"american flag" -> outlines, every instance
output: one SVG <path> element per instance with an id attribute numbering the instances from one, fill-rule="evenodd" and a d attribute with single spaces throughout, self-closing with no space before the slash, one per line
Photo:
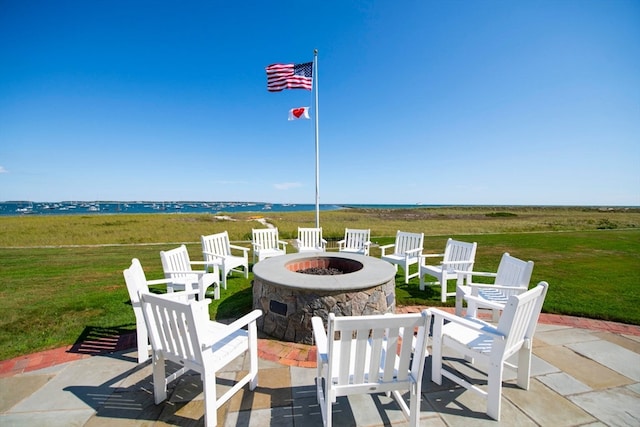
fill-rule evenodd
<path id="1" fill-rule="evenodd" d="M 273 92 L 281 91 L 284 89 L 303 89 L 312 90 L 312 84 L 313 62 L 299 64 L 272 64 L 266 67 L 267 79 L 267 85 L 268 91 Z"/>

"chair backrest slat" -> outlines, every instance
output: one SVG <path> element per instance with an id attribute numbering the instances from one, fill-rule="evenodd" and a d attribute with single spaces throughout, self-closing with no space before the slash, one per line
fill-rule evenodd
<path id="1" fill-rule="evenodd" d="M 398 231 L 396 236 L 394 252 L 396 255 L 400 255 L 404 256 L 407 251 L 413 250 L 418 248 L 422 249 L 423 247 L 424 233 L 414 233 Z"/>
<path id="2" fill-rule="evenodd" d="M 351 229 L 347 228 L 345 231 L 345 246 L 348 248 L 352 248 L 357 249 L 364 248 L 364 244 L 370 240 L 370 229 Z"/>
<path id="3" fill-rule="evenodd" d="M 269 249 L 277 249 L 278 247 L 279 233 L 277 228 L 272 228 L 268 229 L 252 229 L 252 240 L 254 244 L 258 244 L 262 250 Z"/>
<path id="4" fill-rule="evenodd" d="M 174 301 L 162 295 L 143 293 L 141 297 L 145 317 L 148 325 L 154 325 L 150 329 L 150 337 L 154 350 L 172 356 L 174 360 L 178 359 L 198 365 L 203 365 L 201 346 L 195 312 L 202 309 L 197 304 L 208 304 L 208 302 L 201 302 L 191 301 L 187 303 Z"/>
<path id="5" fill-rule="evenodd" d="M 387 331 L 381 328 L 377 328 L 372 331 L 371 334 L 372 343 L 371 348 L 370 360 L 377 361 L 382 360 L 383 355 L 385 351 L 383 347 L 384 341 L 383 341 Z M 368 376 L 369 380 L 372 381 L 377 378 L 380 368 L 379 364 L 373 363 L 368 363 L 369 367 Z"/>
<path id="6" fill-rule="evenodd" d="M 223 232 L 210 235 L 202 236 L 201 237 L 202 246 L 205 252 L 208 252 L 220 256 L 227 256 L 231 255 L 230 240 L 229 241 L 228 231 Z M 209 255 L 207 260 L 207 254 L 205 254 L 205 261 L 213 261 Z"/>
<path id="7" fill-rule="evenodd" d="M 520 348 L 521 342 L 525 339 L 532 339 L 548 286 L 546 282 L 540 282 L 536 287 L 526 292 L 520 294 L 510 296 L 505 306 L 503 313 L 500 318 L 497 328 L 506 338 L 504 343 L 505 355 L 508 356 L 512 348 Z"/>
<path id="8" fill-rule="evenodd" d="M 183 278 L 191 275 L 187 272 L 192 271 L 189 255 L 185 245 L 182 245 L 177 248 L 166 251 L 161 251 L 160 254 L 164 272 L 165 272 L 165 278 L 170 279 Z"/>
<path id="9" fill-rule="evenodd" d="M 534 261 L 524 261 L 517 258 L 513 257 L 508 253 L 504 253 L 499 264 L 496 276 L 495 285 L 520 287 L 523 286 L 528 287 L 531 278 L 534 265 Z M 516 290 L 512 292 L 507 290 L 503 290 L 503 294 L 509 296 L 520 291 Z"/>
<path id="10" fill-rule="evenodd" d="M 477 246 L 477 242 L 470 243 L 456 240 L 449 238 L 446 243 L 443 261 L 447 263 L 453 263 L 451 264 L 446 264 L 446 269 L 450 271 L 458 270 L 461 271 L 471 271 L 475 262 L 475 255 Z"/>
<path id="11" fill-rule="evenodd" d="M 131 264 L 131 266 L 123 271 L 123 273 L 131 303 L 134 309 L 134 313 L 138 314 L 138 309 L 140 314 L 142 314 L 140 307 L 141 307 L 140 302 L 139 293 L 148 293 L 149 289 L 147 283 L 145 274 L 140 262 L 137 258 L 133 258 Z"/>
<path id="12" fill-rule="evenodd" d="M 408 380 L 409 374 L 417 375 L 417 372 L 412 372 L 413 368 L 419 364 L 411 362 L 425 357 L 426 348 L 423 338 L 418 339 L 423 346 L 413 348 L 414 333 L 427 337 L 430 321 L 430 314 L 426 310 L 422 313 L 395 315 L 350 316 L 340 317 L 330 314 L 328 322 L 329 354 L 334 355 L 336 342 L 333 337 L 339 334 L 340 357 L 329 357 L 329 372 L 334 372 L 334 364 L 338 363 L 337 385 L 349 385 Z"/>
<path id="13" fill-rule="evenodd" d="M 318 228 L 302 228 L 298 227 L 298 238 L 302 244 L 303 247 L 322 247 L 322 227 Z"/>

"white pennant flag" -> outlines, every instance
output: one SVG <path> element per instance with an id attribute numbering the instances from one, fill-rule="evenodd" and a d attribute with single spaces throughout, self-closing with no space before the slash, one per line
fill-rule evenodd
<path id="1" fill-rule="evenodd" d="M 288 121 L 294 120 L 301 119 L 310 119 L 309 112 L 309 107 L 302 107 L 298 108 L 294 108 L 290 110 L 289 111 Z"/>

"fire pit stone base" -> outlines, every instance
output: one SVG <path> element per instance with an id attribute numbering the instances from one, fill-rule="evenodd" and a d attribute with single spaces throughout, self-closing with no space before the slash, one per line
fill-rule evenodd
<path id="1" fill-rule="evenodd" d="M 272 337 L 286 341 L 309 344 L 313 343 L 311 317 L 318 316 L 326 320 L 330 312 L 342 316 L 394 313 L 395 309 L 395 270 L 392 265 L 376 258 L 350 254 L 321 253 L 319 254 L 292 254 L 268 259 L 254 265 L 253 300 L 253 307 L 263 310 L 263 316 L 258 319 L 258 328 Z M 349 262 L 363 265 L 355 271 L 340 275 L 319 276 L 297 273 L 288 268 L 292 261 L 300 261 L 302 257 L 307 267 L 327 266 L 327 258 L 340 257 L 344 260 L 331 260 L 330 264 Z"/>

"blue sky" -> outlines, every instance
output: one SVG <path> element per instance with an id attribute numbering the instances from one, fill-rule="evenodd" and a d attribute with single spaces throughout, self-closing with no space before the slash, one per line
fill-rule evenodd
<path id="1" fill-rule="evenodd" d="M 313 105 L 313 92 L 302 90 L 266 91 L 265 67 L 273 62 L 298 63 L 313 61 L 313 50 L 318 48 L 320 179 L 320 203 L 377 203 L 564 205 L 640 205 L 640 2 L 634 0 L 438 1 L 365 1 L 283 2 L 44 1 L 1 0 L 0 13 L 0 200 L 203 200 L 260 201 L 278 203 L 315 203 L 315 153 L 314 120 L 287 121 L 289 108 Z"/>

